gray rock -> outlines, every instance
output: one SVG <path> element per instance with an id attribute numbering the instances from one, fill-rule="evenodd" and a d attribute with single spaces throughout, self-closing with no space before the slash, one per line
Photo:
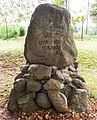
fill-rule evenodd
<path id="1" fill-rule="evenodd" d="M 24 92 L 22 93 L 17 92 L 13 89 L 12 89 L 10 94 L 8 103 L 7 107 L 8 111 L 14 112 L 12 111 L 18 111 L 18 108 L 17 99 L 23 96 L 24 95 L 26 94 Z"/>
<path id="2" fill-rule="evenodd" d="M 29 93 L 31 94 L 26 94 L 22 96 L 17 99 L 17 102 L 19 105 L 28 103 L 30 100 L 35 99 L 35 93 Z"/>
<path id="3" fill-rule="evenodd" d="M 30 75 L 32 74 L 24 74 L 23 77 L 28 80 L 30 80 L 34 78 Z"/>
<path id="4" fill-rule="evenodd" d="M 40 64 L 44 64 L 50 66 L 56 66 L 59 68 L 63 68 L 68 65 L 73 64 L 77 56 L 77 50 L 72 36 L 69 30 L 70 16 L 70 14 L 68 10 L 66 9 L 53 4 L 40 4 L 35 10 L 35 11 L 32 16 L 28 30 L 28 31 L 25 44 L 24 54 L 26 59 L 28 63 Z"/>
<path id="5" fill-rule="evenodd" d="M 77 89 L 74 91 L 73 92 L 70 103 L 70 107 L 73 112 L 78 112 L 79 113 L 87 111 L 91 110 L 90 109 L 89 100 L 88 96 L 88 92 L 86 90 L 82 89 Z"/>
<path id="6" fill-rule="evenodd" d="M 44 65 L 40 65 L 38 69 L 36 71 L 34 75 L 35 78 L 39 80 L 46 79 L 50 78 L 51 76 L 51 71 L 52 71 L 51 67 L 49 67 Z"/>
<path id="7" fill-rule="evenodd" d="M 70 76 L 72 76 L 70 77 L 75 79 L 76 78 L 82 81 L 83 82 L 85 82 L 85 79 L 76 72 L 71 72 Z"/>
<path id="8" fill-rule="evenodd" d="M 15 99 L 9 99 L 8 103 L 7 108 L 8 111 L 12 112 L 16 111 L 14 112 L 18 111 L 18 107 L 17 102 Z"/>
<path id="9" fill-rule="evenodd" d="M 81 80 L 76 78 L 74 79 L 73 79 L 72 83 L 79 89 L 84 89 L 88 90 L 86 83 L 81 81 Z"/>
<path id="10" fill-rule="evenodd" d="M 58 68 L 56 66 L 52 66 L 52 74 L 56 74 L 55 73 Z"/>
<path id="11" fill-rule="evenodd" d="M 28 73 L 30 74 L 34 74 L 35 72 L 39 67 L 39 65 L 37 64 L 31 64 L 28 69 Z"/>
<path id="12" fill-rule="evenodd" d="M 76 70 L 74 66 L 72 65 L 70 65 L 68 69 L 69 71 L 76 72 Z"/>
<path id="13" fill-rule="evenodd" d="M 26 90 L 26 88 L 27 80 L 24 78 L 19 78 L 21 79 L 16 79 L 14 83 L 14 90 L 18 92 L 22 92 Z"/>
<path id="14" fill-rule="evenodd" d="M 14 80 L 15 82 L 16 80 L 17 79 L 23 78 L 24 73 L 20 72 L 21 73 L 18 73 Z"/>
<path id="15" fill-rule="evenodd" d="M 25 104 L 19 105 L 19 108 L 24 112 L 28 113 L 35 112 L 35 111 L 40 109 L 37 105 L 35 101 L 32 99 L 32 100 Z"/>
<path id="16" fill-rule="evenodd" d="M 25 65 L 23 65 L 20 69 L 22 73 L 27 73 L 28 72 L 29 64 Z"/>
<path id="17" fill-rule="evenodd" d="M 63 73 L 70 75 L 70 70 L 69 72 L 68 67 L 65 67 L 65 69 L 61 69 L 63 75 Z"/>
<path id="18" fill-rule="evenodd" d="M 68 74 L 64 72 L 63 74 L 64 80 L 64 84 L 67 84 L 72 82 L 72 79 L 69 74 Z"/>
<path id="19" fill-rule="evenodd" d="M 36 99 L 37 105 L 43 108 L 50 108 L 51 106 L 51 104 L 48 98 L 47 94 L 41 92 L 36 95 Z"/>
<path id="20" fill-rule="evenodd" d="M 40 82 L 33 80 L 28 80 L 27 83 L 27 91 L 33 92 L 37 92 L 41 90 L 42 86 Z"/>
<path id="21" fill-rule="evenodd" d="M 64 80 L 64 77 L 61 71 L 62 70 L 56 70 L 55 75 L 55 79 L 60 80 Z"/>
<path id="22" fill-rule="evenodd" d="M 58 91 L 54 91 L 50 90 L 49 92 L 48 90 L 48 96 L 55 109 L 59 112 L 63 112 L 63 113 L 67 111 L 68 107 L 67 103 L 67 99 L 65 95 L 62 93 Z"/>
<path id="23" fill-rule="evenodd" d="M 66 95 L 68 102 L 68 104 L 71 98 L 72 94 L 72 92 L 77 88 L 71 83 L 67 84 L 65 84 L 63 90 L 62 88 L 61 92 Z"/>
<path id="24" fill-rule="evenodd" d="M 75 69 L 79 68 L 78 67 L 78 61 L 76 59 L 73 64 Z"/>
<path id="25" fill-rule="evenodd" d="M 60 90 L 64 88 L 64 84 L 60 82 L 57 80 L 51 78 L 51 79 L 46 82 L 48 83 L 45 83 L 43 87 L 45 91 L 46 90 Z"/>

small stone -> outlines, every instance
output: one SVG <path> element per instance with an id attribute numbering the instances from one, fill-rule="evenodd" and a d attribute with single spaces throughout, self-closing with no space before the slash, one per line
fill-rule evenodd
<path id="1" fill-rule="evenodd" d="M 69 103 L 69 99 L 71 99 L 72 91 L 77 88 L 71 83 L 67 84 L 65 84 L 63 89 L 60 91 L 64 94 L 65 94 L 68 100 L 68 104 Z"/>
<path id="2" fill-rule="evenodd" d="M 67 84 L 72 82 L 72 79 L 69 74 L 68 74 L 64 72 L 63 74 L 64 78 L 64 83 Z"/>
<path id="3" fill-rule="evenodd" d="M 41 80 L 40 82 L 43 84 L 47 82 L 47 80 Z"/>
<path id="4" fill-rule="evenodd" d="M 29 102 L 29 96 L 27 94 L 24 96 L 20 97 L 17 101 L 18 104 L 23 104 Z"/>
<path id="5" fill-rule="evenodd" d="M 16 81 L 14 83 L 14 90 L 18 92 L 22 92 L 26 90 L 26 88 L 27 80 L 23 78 L 19 78 L 21 79 L 16 79 Z"/>
<path id="6" fill-rule="evenodd" d="M 47 94 L 43 93 L 44 92 L 40 92 L 36 95 L 36 99 L 37 105 L 43 108 L 50 108 L 51 106 L 51 104 L 48 98 Z"/>
<path id="7" fill-rule="evenodd" d="M 73 64 L 74 64 L 74 68 L 77 69 L 78 67 L 78 61 L 76 59 Z"/>
<path id="8" fill-rule="evenodd" d="M 33 80 L 28 80 L 27 83 L 27 91 L 33 92 L 37 92 L 41 90 L 42 88 L 42 86 L 40 82 Z"/>
<path id="9" fill-rule="evenodd" d="M 51 79 L 46 82 L 48 83 L 45 83 L 43 87 L 45 91 L 46 90 L 60 90 L 64 88 L 64 84 L 60 82 L 57 80 L 51 78 Z"/>
<path id="10" fill-rule="evenodd" d="M 85 82 L 85 79 L 77 73 L 73 72 L 72 71 L 70 75 L 72 79 L 73 78 L 76 78 L 82 81 L 83 82 Z"/>
<path id="11" fill-rule="evenodd" d="M 10 99 L 12 100 L 9 100 L 7 107 L 7 110 L 11 112 L 17 111 L 18 110 L 18 106 L 16 100 L 12 99 L 14 100 Z"/>
<path id="12" fill-rule="evenodd" d="M 45 79 L 49 79 L 51 77 L 51 73 L 52 71 L 51 67 L 49 67 L 44 65 L 40 65 L 38 69 L 36 71 L 34 75 L 36 79 L 40 80 Z"/>
<path id="13" fill-rule="evenodd" d="M 76 78 L 75 79 L 74 78 L 72 82 L 77 88 L 82 89 L 86 89 L 87 91 L 87 86 L 85 82 L 83 82 L 80 80 Z"/>
<path id="14" fill-rule="evenodd" d="M 35 111 L 40 109 L 37 105 L 35 101 L 33 99 L 31 100 L 27 103 L 25 104 L 19 105 L 19 108 L 24 112 L 28 113 L 35 112 Z"/>
<path id="15" fill-rule="evenodd" d="M 68 70 L 74 72 L 76 72 L 76 70 L 73 65 L 70 65 Z"/>
<path id="16" fill-rule="evenodd" d="M 67 100 L 66 96 L 62 93 L 58 91 L 55 91 L 52 90 L 48 91 L 48 96 L 55 109 L 59 112 L 63 112 L 63 113 L 67 111 L 68 107 Z"/>
<path id="17" fill-rule="evenodd" d="M 19 74 L 15 77 L 14 81 L 16 81 L 16 79 L 24 78 L 23 77 L 24 73 L 20 72 L 21 73 L 17 73 Z"/>
<path id="18" fill-rule="evenodd" d="M 90 110 L 89 100 L 88 96 L 88 92 L 84 89 L 78 89 L 74 90 L 72 95 L 71 100 L 69 104 L 70 104 L 70 107 L 73 112 L 79 112 L 77 113 L 85 112 Z"/>
<path id="19" fill-rule="evenodd" d="M 21 72 L 25 74 L 26 73 L 28 73 L 29 64 L 25 65 L 24 65 L 20 68 Z"/>
<path id="20" fill-rule="evenodd" d="M 62 72 L 60 70 L 56 70 L 55 75 L 55 79 L 60 80 L 64 80 L 64 78 Z"/>
<path id="21" fill-rule="evenodd" d="M 56 71 L 58 68 L 56 66 L 52 66 L 52 74 L 54 75 Z"/>
<path id="22" fill-rule="evenodd" d="M 70 70 L 69 72 L 68 67 L 64 67 L 66 68 L 61 70 L 63 75 L 63 73 L 66 73 L 69 75 L 70 75 Z"/>
<path id="23" fill-rule="evenodd" d="M 8 103 L 7 107 L 8 111 L 14 112 L 12 111 L 17 111 L 18 109 L 17 99 L 21 97 L 25 94 L 24 92 L 22 93 L 17 92 L 13 89 L 12 89 L 10 94 Z"/>
<path id="24" fill-rule="evenodd" d="M 32 100 L 34 96 L 35 99 L 35 93 L 29 93 L 31 94 L 26 94 L 23 96 L 17 99 L 17 102 L 19 105 L 27 103 L 31 100 Z"/>
<path id="25" fill-rule="evenodd" d="M 24 76 L 23 77 L 27 79 L 27 80 L 32 79 L 30 74 L 24 74 Z"/>
<path id="26" fill-rule="evenodd" d="M 31 64 L 28 69 L 28 73 L 32 74 L 36 73 L 35 72 L 39 67 L 39 65 L 37 64 Z"/>

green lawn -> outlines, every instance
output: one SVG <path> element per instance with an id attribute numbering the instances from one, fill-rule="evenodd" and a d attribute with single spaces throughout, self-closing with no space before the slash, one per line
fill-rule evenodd
<path id="1" fill-rule="evenodd" d="M 97 41 L 76 41 L 75 40 L 78 51 L 78 55 L 79 69 L 80 73 L 86 80 L 88 86 L 91 93 L 91 95 L 97 96 Z"/>
<path id="2" fill-rule="evenodd" d="M 24 37 L 20 37 L 18 38 L 14 39 L 16 38 L 9 40 L 0 40 L 0 52 L 4 51 L 2 52 L 4 52 L 18 50 L 23 51 L 24 47 L 24 41 L 25 43 Z"/>
<path id="3" fill-rule="evenodd" d="M 97 42 L 96 40 L 90 41 L 92 40 L 84 41 L 78 41 L 76 40 L 75 42 L 78 50 L 78 54 L 79 70 L 80 74 L 85 78 L 90 91 L 92 95 L 97 96 Z M 10 59 L 15 57 L 15 60 L 17 57 L 17 61 L 20 56 L 22 60 L 21 59 L 21 63 L 23 59 L 24 62 L 23 52 L 24 48 L 24 42 L 25 42 L 24 38 L 17 38 L 19 39 L 10 40 L 6 40 L 4 41 L 0 40 L 0 55 L 1 53 L 4 58 L 5 56 L 5 59 Z"/>

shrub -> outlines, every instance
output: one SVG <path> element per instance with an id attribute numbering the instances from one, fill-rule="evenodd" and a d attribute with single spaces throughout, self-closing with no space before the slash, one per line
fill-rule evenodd
<path id="1" fill-rule="evenodd" d="M 20 27 L 20 32 L 19 36 L 24 36 L 25 35 L 25 31 L 24 27 Z"/>
<path id="2" fill-rule="evenodd" d="M 8 26 L 8 39 L 18 36 L 24 36 L 25 35 L 25 31 L 24 27 L 16 27 Z M 4 39 L 3 40 L 7 39 L 7 37 L 6 28 L 2 27 L 0 29 L 0 39 Z"/>

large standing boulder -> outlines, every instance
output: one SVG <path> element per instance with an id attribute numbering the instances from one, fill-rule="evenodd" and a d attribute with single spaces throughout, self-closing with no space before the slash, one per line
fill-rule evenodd
<path id="1" fill-rule="evenodd" d="M 75 60 L 77 56 L 77 50 L 73 39 L 71 34 L 70 33 L 69 28 L 70 18 L 70 14 L 67 9 L 63 8 L 53 4 L 40 4 L 35 10 L 35 11 L 32 16 L 28 30 L 28 31 L 25 44 L 24 54 L 27 61 L 27 62 L 31 64 L 31 63 L 44 64 L 50 66 L 56 65 L 58 68 L 63 68 L 73 63 Z"/>

